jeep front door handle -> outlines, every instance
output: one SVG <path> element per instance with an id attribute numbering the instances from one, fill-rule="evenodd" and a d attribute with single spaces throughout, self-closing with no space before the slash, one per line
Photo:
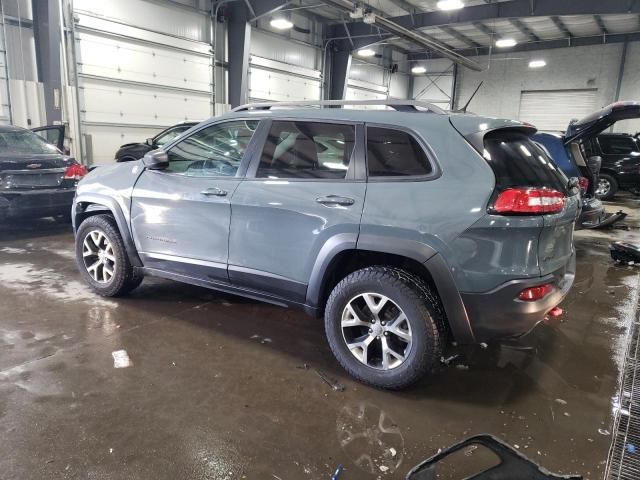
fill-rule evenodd
<path id="1" fill-rule="evenodd" d="M 208 188 L 202 191 L 201 194 L 205 196 L 215 196 L 222 197 L 226 196 L 228 192 L 219 188 L 215 187 L 211 187 L 213 188 Z"/>
<path id="2" fill-rule="evenodd" d="M 316 199 L 316 202 L 322 204 L 326 206 L 352 206 L 356 201 L 352 198 L 333 195 L 329 195 L 324 197 L 320 197 Z"/>

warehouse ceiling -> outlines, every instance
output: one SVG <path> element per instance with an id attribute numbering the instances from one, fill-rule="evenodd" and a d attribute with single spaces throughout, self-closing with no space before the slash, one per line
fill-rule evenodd
<path id="1" fill-rule="evenodd" d="M 438 9 L 438 0 L 370 0 L 366 2 L 350 1 L 362 5 L 377 16 L 389 19 L 439 44 L 445 49 L 452 50 L 464 56 L 470 56 L 499 51 L 519 51 L 614 42 L 628 40 L 640 40 L 640 0 L 609 0 L 605 1 L 589 0 L 572 1 L 534 0 L 465 0 L 463 9 L 447 12 Z M 294 10 L 331 26 L 329 37 L 338 40 L 348 41 L 354 50 L 371 45 L 384 44 L 415 58 L 428 58 L 442 56 L 436 49 L 429 49 L 415 42 L 392 35 L 375 25 L 366 25 L 359 19 L 352 19 L 344 8 L 336 7 L 335 2 L 327 0 L 297 0 L 286 3 L 282 10 Z M 508 49 L 497 49 L 495 44 L 498 39 L 511 39 L 518 43 L 516 47 Z"/>

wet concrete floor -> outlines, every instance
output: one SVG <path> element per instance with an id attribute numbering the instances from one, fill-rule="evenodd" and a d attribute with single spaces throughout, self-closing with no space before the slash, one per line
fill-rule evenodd
<path id="1" fill-rule="evenodd" d="M 442 448 L 476 433 L 493 433 L 551 470 L 601 479 L 611 438 L 612 404 L 624 355 L 626 327 L 635 315 L 639 288 L 638 267 L 613 265 L 606 247 L 611 239 L 638 238 L 640 217 L 632 208 L 639 203 L 629 199 L 622 206 L 634 214 L 628 220 L 631 231 L 577 232 L 578 269 L 576 285 L 562 306 L 566 312 L 564 324 L 540 327 L 523 345 L 474 348 L 437 376 L 406 392 L 380 392 L 352 381 L 336 364 L 324 339 L 322 323 L 297 312 L 158 279 L 148 279 L 128 298 L 114 300 L 100 299 L 83 286 L 74 264 L 70 229 L 45 220 L 0 227 L 0 479 L 90 478 L 95 479 L 328 479 L 339 463 L 345 468 L 339 479 L 403 478 L 410 467 Z M 115 370 L 112 352 L 125 349 L 132 365 Z M 332 389 L 332 381 L 345 386 L 343 391 Z"/>

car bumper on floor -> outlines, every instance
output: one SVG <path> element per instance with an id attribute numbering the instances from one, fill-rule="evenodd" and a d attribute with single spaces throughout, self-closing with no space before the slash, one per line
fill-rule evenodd
<path id="1" fill-rule="evenodd" d="M 562 301 L 569 291 L 574 281 L 576 260 L 574 253 L 570 261 L 565 267 L 545 276 L 527 279 L 519 279 L 508 282 L 488 292 L 482 293 L 463 293 L 462 297 L 475 338 L 477 342 L 518 337 L 526 334 L 539 324 L 544 321 L 548 313 Z M 526 288 L 542 285 L 550 282 L 553 286 L 553 291 L 540 300 L 536 301 L 522 301 L 517 298 L 519 293 Z"/>
<path id="2" fill-rule="evenodd" d="M 583 199 L 583 203 L 581 213 L 576 224 L 576 229 L 589 228 L 593 228 L 606 219 L 606 211 L 604 206 L 600 200 L 595 198 L 590 198 L 588 199 Z"/>
<path id="3" fill-rule="evenodd" d="M 69 188 L 65 189 L 20 190 L 4 191 L 0 192 L 0 220 L 14 218 L 34 218 L 70 214 L 75 192 L 75 188 Z"/>

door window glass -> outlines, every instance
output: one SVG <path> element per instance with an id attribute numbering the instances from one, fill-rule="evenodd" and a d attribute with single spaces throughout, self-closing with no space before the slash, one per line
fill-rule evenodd
<path id="1" fill-rule="evenodd" d="M 432 173 L 433 169 L 423 149 L 413 136 L 408 133 L 398 130 L 374 127 L 367 127 L 367 160 L 369 177 L 423 176 Z"/>
<path id="2" fill-rule="evenodd" d="M 627 155 L 639 151 L 635 141 L 632 137 L 628 137 L 600 136 L 599 141 L 603 154 L 622 155 Z"/>
<path id="3" fill-rule="evenodd" d="M 262 178 L 299 178 L 342 179 L 346 177 L 355 143 L 355 127 L 351 125 L 332 124 L 315 122 L 274 121 L 265 144 L 256 176 Z"/>
<path id="4" fill-rule="evenodd" d="M 168 131 L 157 136 L 154 140 L 155 145 L 160 146 L 164 145 L 169 143 L 175 139 L 181 134 L 192 127 L 190 126 L 179 126 L 181 127 L 176 127 Z"/>
<path id="5" fill-rule="evenodd" d="M 168 152 L 170 165 L 166 171 L 191 176 L 235 176 L 241 161 L 259 121 L 232 121 L 207 127 L 191 135 L 172 147 Z"/>

